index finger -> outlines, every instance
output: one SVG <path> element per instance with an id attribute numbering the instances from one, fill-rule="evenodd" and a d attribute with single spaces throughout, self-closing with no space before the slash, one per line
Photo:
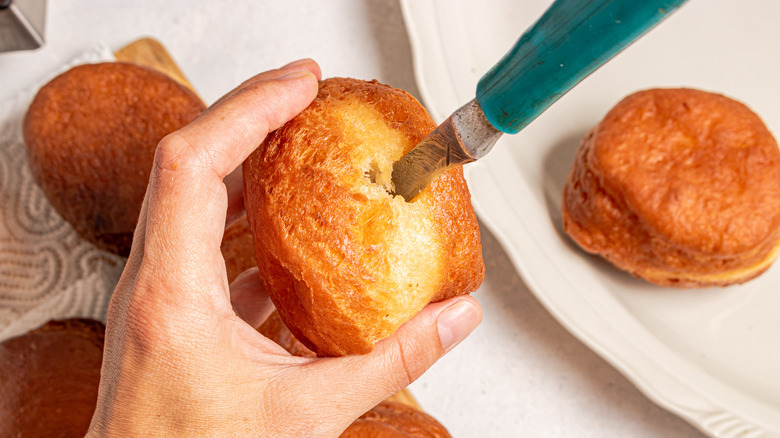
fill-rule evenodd
<path id="1" fill-rule="evenodd" d="M 163 139 L 157 149 L 147 194 L 147 216 L 139 219 L 144 222 L 144 257 L 159 258 L 160 265 L 172 268 L 179 274 L 192 274 L 196 278 L 204 278 L 203 266 L 218 266 L 219 246 L 224 226 L 228 200 L 223 178 L 240 165 L 243 161 L 262 141 L 269 131 L 276 129 L 303 110 L 316 97 L 319 68 L 312 60 L 292 71 L 280 70 L 281 75 L 273 78 L 263 77 L 255 81 L 248 81 L 189 125 Z"/>
<path id="2" fill-rule="evenodd" d="M 262 141 L 268 132 L 278 128 L 300 112 L 313 100 L 317 92 L 316 81 L 320 79 L 321 74 L 318 65 L 312 60 L 305 60 L 291 71 L 284 68 L 261 74 L 245 82 L 203 113 L 197 120 L 174 133 L 184 144 L 174 145 L 170 153 L 181 161 L 195 160 L 195 165 L 208 167 L 223 178 L 238 166 Z M 166 167 L 163 159 L 157 160 L 162 167 Z"/>

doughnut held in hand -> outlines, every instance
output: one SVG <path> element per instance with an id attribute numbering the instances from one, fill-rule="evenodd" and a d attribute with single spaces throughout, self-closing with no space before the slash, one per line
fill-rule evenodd
<path id="1" fill-rule="evenodd" d="M 722 95 L 691 89 L 652 89 L 630 95 L 616 105 L 582 142 L 563 193 L 563 228 L 584 250 L 601 255 L 618 267 L 650 282 L 665 286 L 686 287 L 722 286 L 748 281 L 765 271 L 776 258 L 780 249 L 780 153 L 777 142 L 759 117 L 743 104 Z"/>
<path id="2" fill-rule="evenodd" d="M 374 343 L 388 336 L 430 302 L 477 290 L 484 274 L 478 225 L 470 201 L 470 196 L 460 168 L 444 173 L 411 204 L 388 193 L 392 166 L 436 126 L 423 107 L 408 93 L 374 82 L 337 78 L 321 82 L 317 98 L 307 109 L 268 137 L 243 165 L 247 216 L 254 236 L 258 266 L 265 285 L 285 324 L 300 341 L 320 355 L 360 354 L 370 351 Z"/>
<path id="3" fill-rule="evenodd" d="M 157 144 L 166 135 L 186 125 L 204 111 L 205 106 L 195 94 L 163 73 L 129 63 L 103 63 L 78 66 L 58 76 L 39 90 L 25 117 L 24 132 L 27 154 L 33 177 L 58 213 L 69 222 L 80 236 L 101 248 L 123 256 L 128 255 L 149 177 Z"/>

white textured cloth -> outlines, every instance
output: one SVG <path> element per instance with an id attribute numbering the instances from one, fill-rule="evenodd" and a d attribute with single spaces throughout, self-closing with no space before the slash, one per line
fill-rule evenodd
<path id="1" fill-rule="evenodd" d="M 61 218 L 35 183 L 28 165 L 22 134 L 22 122 L 28 106 L 38 89 L 45 81 L 36 86 L 21 92 L 0 103 L 0 341 L 24 333 L 45 323 L 49 320 L 76 317 L 86 317 L 104 321 L 110 296 L 124 265 L 124 259 L 100 250 L 80 238 L 68 223 Z M 54 75 L 78 64 L 114 60 L 111 51 L 101 43 L 75 58 Z"/>

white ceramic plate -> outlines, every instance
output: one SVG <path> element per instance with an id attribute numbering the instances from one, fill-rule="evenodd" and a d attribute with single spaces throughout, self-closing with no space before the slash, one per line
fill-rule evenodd
<path id="1" fill-rule="evenodd" d="M 612 106 L 629 93 L 643 88 L 687 86 L 724 93 L 751 106 L 777 134 L 780 130 L 780 3 L 775 0 L 693 0 L 571 91 L 519 135 L 504 137 L 488 157 L 466 168 L 476 211 L 499 239 L 535 294 L 562 324 L 623 373 L 658 404 L 682 416 L 708 434 L 721 437 L 780 437 L 780 262 L 758 278 L 741 286 L 695 290 L 666 289 L 644 283 L 577 249 L 561 232 L 560 204 L 562 188 L 580 139 Z M 516 39 L 548 6 L 549 0 L 495 0 L 488 2 L 419 0 L 401 0 L 414 54 L 417 81 L 424 100 L 438 122 L 472 97 L 479 77 L 506 52 Z"/>

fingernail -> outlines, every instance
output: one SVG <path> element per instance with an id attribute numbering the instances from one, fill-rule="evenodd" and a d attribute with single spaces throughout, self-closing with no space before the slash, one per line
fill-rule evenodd
<path id="1" fill-rule="evenodd" d="M 314 75 L 310 72 L 305 70 L 300 70 L 296 71 L 293 71 L 285 74 L 278 77 L 277 80 L 293 80 L 300 79 L 306 76 L 312 76 Z"/>
<path id="2" fill-rule="evenodd" d="M 442 346 L 446 353 L 463 340 L 478 326 L 481 321 L 481 316 L 478 310 L 469 300 L 461 299 L 444 310 L 440 314 L 437 319 L 437 328 Z"/>
<path id="3" fill-rule="evenodd" d="M 280 69 L 287 69 L 296 67 L 304 65 L 312 62 L 312 58 L 304 58 L 289 63 L 281 67 Z"/>

